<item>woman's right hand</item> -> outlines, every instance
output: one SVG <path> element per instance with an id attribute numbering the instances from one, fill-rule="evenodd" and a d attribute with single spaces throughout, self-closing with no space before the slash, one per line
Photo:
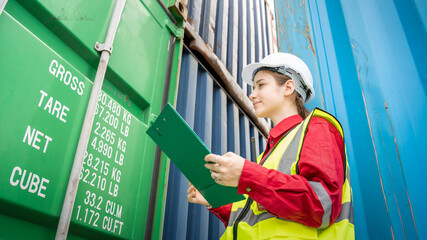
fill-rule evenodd
<path id="1" fill-rule="evenodd" d="M 190 185 L 187 191 L 188 195 L 187 197 L 189 202 L 191 203 L 202 204 L 200 205 L 210 206 L 210 205 L 206 200 L 194 186 L 190 183 L 189 183 Z"/>

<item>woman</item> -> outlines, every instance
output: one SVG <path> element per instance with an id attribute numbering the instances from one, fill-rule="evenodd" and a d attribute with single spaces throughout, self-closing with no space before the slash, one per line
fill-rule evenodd
<path id="1" fill-rule="evenodd" d="M 314 97 L 313 81 L 310 71 L 304 62 L 296 56 L 285 53 L 275 53 L 268 56 L 258 63 L 251 64 L 245 67 L 242 73 L 243 80 L 254 87 L 250 97 L 254 106 L 256 116 L 271 119 L 275 127 L 269 133 L 266 149 L 258 158 L 256 163 L 248 161 L 233 153 L 227 153 L 221 156 L 210 154 L 205 157 L 205 161 L 216 164 L 205 164 L 215 182 L 222 185 L 237 187 L 239 194 L 245 194 L 246 199 L 238 202 L 213 209 L 198 191 L 191 184 L 188 190 L 188 200 L 192 203 L 203 204 L 225 224 L 226 230 L 221 239 L 280 239 L 284 238 L 309 239 L 354 239 L 353 210 L 349 174 L 342 129 L 338 121 L 331 115 L 319 109 L 314 110 L 311 115 L 303 105 Z"/>

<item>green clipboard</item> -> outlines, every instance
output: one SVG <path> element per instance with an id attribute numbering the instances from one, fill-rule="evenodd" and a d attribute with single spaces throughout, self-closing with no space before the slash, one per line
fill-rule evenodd
<path id="1" fill-rule="evenodd" d="M 170 104 L 167 104 L 152 125 L 148 128 L 147 133 L 159 147 L 170 159 L 205 198 L 209 203 L 214 208 L 245 199 L 243 195 L 237 194 L 237 187 L 228 187 L 217 184 L 211 177 L 210 171 L 204 167 L 205 162 L 204 157 L 211 153 L 194 131 L 189 127 L 185 121 L 175 110 Z"/>

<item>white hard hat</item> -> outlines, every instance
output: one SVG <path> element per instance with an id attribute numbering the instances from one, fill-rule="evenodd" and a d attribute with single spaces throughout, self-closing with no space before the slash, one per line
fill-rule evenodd
<path id="1" fill-rule="evenodd" d="M 304 103 L 308 103 L 314 98 L 315 94 L 313 86 L 313 79 L 310 71 L 308 67 L 301 59 L 294 55 L 288 53 L 278 52 L 269 55 L 257 63 L 253 63 L 248 65 L 243 69 L 242 74 L 243 81 L 250 85 L 253 85 L 253 79 L 256 73 L 260 70 L 270 70 L 275 71 L 287 76 L 291 77 L 295 84 L 295 90 L 303 97 Z"/>

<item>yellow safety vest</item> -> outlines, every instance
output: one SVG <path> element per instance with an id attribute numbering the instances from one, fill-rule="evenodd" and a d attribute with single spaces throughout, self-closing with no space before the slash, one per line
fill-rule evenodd
<path id="1" fill-rule="evenodd" d="M 318 228 L 309 227 L 299 223 L 274 216 L 266 211 L 258 209 L 258 204 L 246 195 L 246 199 L 238 202 L 233 203 L 230 217 L 227 228 L 221 239 L 240 239 L 244 240 L 251 239 L 323 239 L 327 240 L 336 239 L 354 239 L 353 207 L 352 192 L 350 185 L 350 176 L 345 145 L 344 143 L 345 157 L 345 173 L 346 177 L 344 181 L 341 204 L 341 211 L 339 216 L 333 224 L 329 226 L 332 202 L 328 194 L 320 183 L 308 181 L 317 195 L 324 209 L 324 215 L 322 219 L 322 226 Z M 344 139 L 343 131 L 341 126 L 337 119 L 325 111 L 316 108 L 307 118 L 284 136 L 269 153 L 264 161 L 263 166 L 269 169 L 275 169 L 286 174 L 299 174 L 298 163 L 307 127 L 312 117 L 321 117 L 327 120 L 337 128 Z M 263 153 L 257 159 L 258 164 L 261 160 Z"/>

